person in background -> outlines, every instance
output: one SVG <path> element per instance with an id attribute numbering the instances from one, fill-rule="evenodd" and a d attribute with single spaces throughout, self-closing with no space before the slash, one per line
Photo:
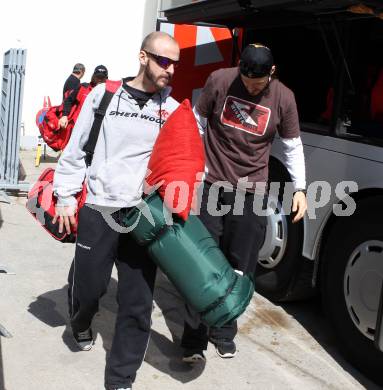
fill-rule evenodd
<path id="1" fill-rule="evenodd" d="M 80 81 L 83 76 L 84 76 L 85 72 L 85 66 L 81 63 L 76 63 L 73 68 L 73 70 L 71 74 L 66 80 L 64 84 L 63 91 L 63 100 L 64 100 L 66 96 L 80 85 Z"/>
<path id="2" fill-rule="evenodd" d="M 84 101 L 86 97 L 93 88 L 100 83 L 104 83 L 108 78 L 108 72 L 107 68 L 103 65 L 98 65 L 95 69 L 92 76 L 90 83 L 84 83 L 78 84 L 78 86 L 70 92 L 68 96 L 64 99 L 63 106 L 63 114 L 59 121 L 60 128 L 65 128 L 68 124 L 68 117 L 74 105 L 78 105 L 78 110 L 80 110 Z"/>

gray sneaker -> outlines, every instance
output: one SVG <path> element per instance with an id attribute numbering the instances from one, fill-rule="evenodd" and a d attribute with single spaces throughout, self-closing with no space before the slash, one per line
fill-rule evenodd
<path id="1" fill-rule="evenodd" d="M 83 351 L 89 351 L 92 347 L 94 343 L 93 337 L 92 334 L 92 329 L 90 328 L 82 332 L 73 333 L 74 338 L 79 348 Z"/>

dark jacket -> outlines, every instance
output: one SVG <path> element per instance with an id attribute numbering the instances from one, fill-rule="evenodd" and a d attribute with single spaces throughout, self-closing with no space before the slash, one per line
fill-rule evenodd
<path id="1" fill-rule="evenodd" d="M 65 95 L 68 91 L 72 91 L 79 88 L 80 82 L 80 81 L 77 77 L 72 74 L 67 78 L 67 79 L 64 84 L 63 91 L 63 101 L 65 97 Z"/>

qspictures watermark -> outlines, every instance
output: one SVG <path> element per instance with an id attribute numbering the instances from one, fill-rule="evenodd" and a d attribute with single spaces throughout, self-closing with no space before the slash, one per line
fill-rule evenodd
<path id="1" fill-rule="evenodd" d="M 307 218 L 314 220 L 318 218 L 318 211 L 332 202 L 332 211 L 336 216 L 345 217 L 353 215 L 357 206 L 355 201 L 349 194 L 358 191 L 358 184 L 353 181 L 344 181 L 337 183 L 333 189 L 329 182 L 321 181 L 314 181 L 307 188 Z M 246 179 L 241 179 L 235 187 L 229 182 L 222 181 L 210 184 L 206 207 L 209 214 L 213 216 L 222 217 L 231 212 L 235 215 L 243 215 L 245 200 L 251 183 L 247 182 Z M 296 186 L 290 182 L 273 182 L 268 185 L 267 183 L 257 183 L 257 192 L 254 196 L 253 205 L 253 211 L 255 215 L 268 216 L 278 213 L 290 216 Z M 166 186 L 162 213 L 166 224 L 170 226 L 174 223 L 173 215 L 184 211 L 188 204 L 189 197 L 193 195 L 191 214 L 200 216 L 203 187 L 204 183 L 195 183 L 192 193 L 189 189 L 188 183 L 181 181 L 174 181 Z M 128 233 L 135 229 L 139 222 L 141 217 L 145 217 L 154 227 L 155 222 L 148 204 L 143 200 L 137 207 L 139 215 L 132 226 L 120 226 L 111 215 L 116 209 L 106 210 L 100 210 L 109 226 L 120 233 Z M 219 199 L 221 191 L 235 193 L 235 200 L 233 205 L 222 204 Z M 175 196 L 178 201 L 174 206 Z M 154 187 L 149 194 L 155 192 Z"/>
<path id="2" fill-rule="evenodd" d="M 355 201 L 350 194 L 358 191 L 358 184 L 354 181 L 342 181 L 333 186 L 325 181 L 314 181 L 308 185 L 306 194 L 307 204 L 307 218 L 314 220 L 318 218 L 318 211 L 332 203 L 332 211 L 334 215 L 341 217 L 352 216 L 357 206 Z M 243 215 L 246 196 L 254 191 L 254 183 L 248 181 L 248 177 L 243 177 L 234 185 L 226 181 L 221 181 L 209 184 L 209 189 L 206 204 L 207 212 L 212 216 L 222 217 L 231 212 L 235 215 Z M 267 217 L 276 213 L 281 213 L 285 215 L 290 215 L 294 196 L 296 190 L 292 182 L 273 182 L 269 183 L 259 182 L 255 184 L 255 190 L 252 208 L 255 215 Z M 175 181 L 167 183 L 164 197 L 163 216 L 167 225 L 173 225 L 173 215 L 183 211 L 187 208 L 192 195 L 192 215 L 200 215 L 203 187 L 205 183 L 201 181 L 204 174 L 199 173 L 192 189 L 186 181 Z M 40 184 L 43 189 L 41 206 L 37 201 L 32 210 L 41 224 L 45 226 L 45 210 L 47 210 L 52 199 L 52 183 L 42 182 Z M 112 215 L 120 209 L 115 207 L 95 207 L 102 215 L 112 229 L 121 233 L 127 233 L 131 231 L 137 226 L 139 219 L 132 226 L 121 226 Z M 143 216 L 154 226 L 155 222 L 149 208 L 144 199 L 135 206 L 139 212 L 139 218 Z M 230 205 L 220 203 L 220 192 L 233 193 L 235 197 L 234 203 Z M 144 179 L 144 187 L 147 195 L 151 195 L 164 183 L 162 182 L 151 188 Z M 97 188 L 97 197 L 102 197 L 107 195 L 101 186 Z M 122 171 L 120 178 L 114 176 L 113 181 L 115 185 L 122 180 L 126 173 Z"/>

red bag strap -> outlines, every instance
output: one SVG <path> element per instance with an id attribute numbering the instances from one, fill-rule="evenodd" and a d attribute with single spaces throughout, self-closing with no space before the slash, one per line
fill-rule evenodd
<path id="1" fill-rule="evenodd" d="M 117 81 L 111 80 L 106 80 L 106 91 L 110 92 L 115 93 L 121 85 L 122 83 L 122 81 L 120 80 L 115 80 Z"/>

